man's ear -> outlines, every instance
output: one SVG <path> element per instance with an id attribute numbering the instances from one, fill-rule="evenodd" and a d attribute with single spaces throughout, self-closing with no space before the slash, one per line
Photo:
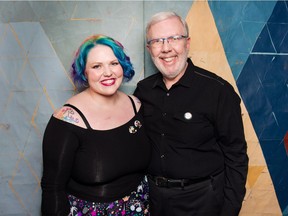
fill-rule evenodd
<path id="1" fill-rule="evenodd" d="M 190 47 L 190 41 L 191 41 L 189 36 L 186 40 L 186 47 L 189 51 Z"/>
<path id="2" fill-rule="evenodd" d="M 146 45 L 147 52 L 148 50 L 150 53 L 150 49 L 149 45 Z"/>

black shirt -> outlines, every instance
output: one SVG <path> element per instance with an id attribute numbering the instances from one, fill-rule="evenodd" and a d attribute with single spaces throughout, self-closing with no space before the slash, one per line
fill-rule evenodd
<path id="1" fill-rule="evenodd" d="M 134 103 L 132 104 L 136 115 L 126 123 L 121 126 L 108 130 L 95 130 L 91 128 L 84 115 L 75 106 L 74 108 L 83 118 L 86 123 L 87 128 L 82 128 L 70 123 L 63 121 L 52 116 L 46 128 L 43 141 L 43 174 L 41 183 L 42 189 L 42 211 L 43 215 L 68 215 L 70 207 L 67 194 L 71 194 L 81 199 L 93 202 L 111 202 L 128 195 L 137 188 L 143 178 L 149 163 L 150 155 L 150 146 L 144 130 L 142 111 L 142 106 L 137 113 Z"/>
<path id="2" fill-rule="evenodd" d="M 226 178 L 232 185 L 237 200 L 241 203 L 245 192 L 245 186 L 247 171 L 248 158 L 246 153 L 247 147 L 244 135 L 240 104 L 241 100 L 229 83 L 218 76 L 201 68 L 194 66 L 191 60 L 187 59 L 188 66 L 184 74 L 179 81 L 168 90 L 163 82 L 161 73 L 155 74 L 139 82 L 134 94 L 140 99 L 144 107 L 144 119 L 147 131 L 152 144 L 152 158 L 149 170 L 150 174 L 159 176 L 163 176 L 176 179 L 185 178 L 191 179 L 205 177 L 212 175 L 224 170 Z M 228 196 L 232 192 L 228 192 Z"/>

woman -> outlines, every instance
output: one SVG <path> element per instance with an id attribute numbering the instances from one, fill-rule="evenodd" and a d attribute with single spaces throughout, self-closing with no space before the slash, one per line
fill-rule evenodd
<path id="1" fill-rule="evenodd" d="M 71 72 L 74 82 L 79 88 L 85 86 L 84 90 L 69 99 L 64 106 L 53 114 L 46 128 L 43 140 L 43 175 L 41 183 L 43 193 L 41 210 L 43 215 L 79 215 L 104 216 L 135 215 L 149 215 L 148 208 L 148 191 L 147 180 L 144 176 L 150 157 L 150 147 L 142 125 L 141 104 L 138 99 L 133 96 L 129 96 L 118 90 L 123 80 L 128 81 L 132 79 L 134 72 L 130 59 L 124 52 L 124 48 L 118 41 L 103 35 L 93 35 L 82 43 L 76 53 Z"/>

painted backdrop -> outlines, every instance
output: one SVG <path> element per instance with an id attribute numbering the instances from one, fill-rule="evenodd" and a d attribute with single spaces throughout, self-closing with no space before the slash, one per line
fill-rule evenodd
<path id="1" fill-rule="evenodd" d="M 229 81 L 242 98 L 243 117 L 250 161 L 246 195 L 240 216 L 288 216 L 288 78 L 288 1 L 207 1 L 203 0 L 195 1 L 119 1 L 0 1 L 0 155 L 0 216 L 40 215 L 42 161 L 41 146 L 44 130 L 48 120 L 55 109 L 59 107 L 75 92 L 68 72 L 73 53 L 82 40 L 91 34 L 102 33 L 113 37 L 122 42 L 135 67 L 136 74 L 132 81 L 121 87 L 127 93 L 132 93 L 138 81 L 156 72 L 145 49 L 144 27 L 151 14 L 165 10 L 172 10 L 185 17 L 189 25 L 192 45 L 190 55 L 194 63 L 218 74 Z"/>

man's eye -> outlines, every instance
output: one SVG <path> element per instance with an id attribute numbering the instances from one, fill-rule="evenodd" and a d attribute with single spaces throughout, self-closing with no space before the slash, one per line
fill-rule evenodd
<path id="1" fill-rule="evenodd" d="M 161 43 L 161 40 L 163 39 L 154 39 L 152 40 L 151 40 L 150 44 L 157 44 Z"/>
<path id="2" fill-rule="evenodd" d="M 155 42 L 153 43 L 162 43 L 163 41 L 163 39 L 159 38 L 160 39 L 155 39 Z"/>
<path id="3" fill-rule="evenodd" d="M 171 41 L 177 41 L 181 38 L 177 36 L 172 36 L 174 37 L 169 37 L 168 40 Z"/>

